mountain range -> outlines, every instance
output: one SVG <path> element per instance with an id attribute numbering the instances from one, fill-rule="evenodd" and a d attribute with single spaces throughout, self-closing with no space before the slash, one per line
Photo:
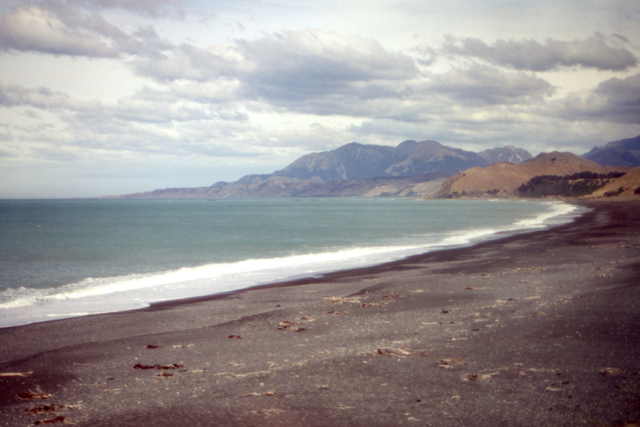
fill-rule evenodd
<path id="1" fill-rule="evenodd" d="M 590 161 L 591 160 L 602 166 L 620 166 L 635 167 L 640 166 L 640 136 L 637 137 L 610 142 L 602 147 L 595 147 L 582 156 Z"/>
<path id="2" fill-rule="evenodd" d="M 511 145 L 500 148 L 487 149 L 477 154 L 484 159 L 490 164 L 503 162 L 516 163 L 516 164 L 524 162 L 531 159 L 532 155 L 527 151 L 521 148 L 517 148 Z"/>
<path id="3" fill-rule="evenodd" d="M 247 175 L 234 182 L 218 182 L 209 187 L 187 188 L 172 188 L 112 197 L 117 198 L 221 198 L 244 197 L 339 197 L 358 196 L 363 197 L 402 196 L 421 197 L 454 193 L 479 194 L 489 191 L 503 195 L 511 195 L 518 186 L 537 174 L 568 174 L 588 170 L 601 172 L 614 169 L 602 167 L 612 163 L 629 167 L 640 165 L 640 136 L 633 138 L 609 143 L 601 147 L 594 148 L 582 157 L 569 153 L 543 153 L 534 159 L 526 150 L 512 146 L 494 148 L 477 153 L 447 146 L 431 140 L 419 142 L 412 140 L 404 141 L 396 147 L 350 143 L 333 150 L 304 155 L 282 169 L 269 174 Z"/>
<path id="4" fill-rule="evenodd" d="M 319 153 L 312 153 L 301 157 L 280 171 L 275 172 L 271 175 L 306 180 L 319 180 L 325 183 L 354 179 L 397 178 L 411 177 L 422 174 L 454 174 L 474 166 L 488 166 L 490 163 L 477 153 L 445 146 L 435 141 L 428 141 L 418 142 L 410 140 L 401 143 L 396 147 L 373 145 L 365 145 L 353 142 L 333 150 Z"/>

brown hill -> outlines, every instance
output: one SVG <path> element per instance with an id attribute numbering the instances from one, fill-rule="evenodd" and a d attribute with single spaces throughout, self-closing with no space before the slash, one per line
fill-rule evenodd
<path id="1" fill-rule="evenodd" d="M 552 152 L 550 153 L 542 153 L 531 160 L 520 164 L 504 163 L 495 163 L 485 168 L 473 167 L 448 179 L 442 186 L 437 195 L 441 196 L 449 194 L 472 195 L 493 194 L 503 196 L 512 196 L 518 187 L 535 176 L 544 175 L 552 175 L 563 176 L 585 171 L 590 171 L 598 173 L 605 173 L 628 169 L 617 167 L 604 167 L 577 155 L 565 152 Z"/>
<path id="2" fill-rule="evenodd" d="M 635 197 L 640 197 L 640 194 L 635 193 L 636 189 L 640 192 L 640 167 L 636 167 L 623 176 L 617 179 L 591 194 L 589 197 L 617 196 L 628 197 L 628 196 Z"/>

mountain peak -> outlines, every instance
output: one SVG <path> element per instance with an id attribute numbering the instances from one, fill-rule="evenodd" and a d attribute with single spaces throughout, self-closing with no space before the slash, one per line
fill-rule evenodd
<path id="1" fill-rule="evenodd" d="M 490 163 L 495 163 L 506 162 L 518 164 L 533 158 L 533 156 L 526 150 L 512 146 L 514 145 L 507 145 L 507 146 L 484 150 L 478 154 Z"/>
<path id="2" fill-rule="evenodd" d="M 595 147 L 582 156 L 602 166 L 613 165 L 611 166 L 620 165 L 630 167 L 635 167 L 640 166 L 640 136 L 611 142 L 601 147 Z"/>
<path id="3" fill-rule="evenodd" d="M 417 142 L 413 140 L 407 140 L 395 147 L 376 145 L 366 145 L 353 142 L 329 151 L 303 156 L 273 175 L 302 179 L 308 179 L 315 178 L 327 183 L 358 178 L 408 177 L 426 173 L 443 173 L 452 175 L 473 166 L 486 166 L 487 162 L 475 153 L 445 146 L 435 141 L 429 141 Z"/>
<path id="4" fill-rule="evenodd" d="M 407 151 L 412 149 L 416 147 L 418 144 L 418 142 L 414 140 L 407 140 L 402 142 L 397 146 L 397 150 L 403 151 Z"/>

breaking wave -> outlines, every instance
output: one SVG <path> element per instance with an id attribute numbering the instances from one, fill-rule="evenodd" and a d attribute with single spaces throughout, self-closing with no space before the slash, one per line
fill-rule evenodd
<path id="1" fill-rule="evenodd" d="M 48 320 L 142 308 L 156 302 L 217 294 L 295 278 L 312 276 L 328 272 L 379 264 L 430 251 L 469 245 L 480 241 L 498 238 L 508 234 L 519 233 L 568 222 L 581 213 L 581 208 L 563 203 L 549 203 L 549 210 L 533 218 L 523 219 L 503 227 L 474 229 L 440 234 L 429 234 L 413 237 L 411 244 L 402 245 L 338 248 L 317 253 L 260 259 L 249 259 L 236 262 L 216 263 L 145 274 L 137 274 L 100 278 L 89 278 L 56 288 L 32 289 L 21 287 L 0 292 L 0 327 L 14 326 Z"/>

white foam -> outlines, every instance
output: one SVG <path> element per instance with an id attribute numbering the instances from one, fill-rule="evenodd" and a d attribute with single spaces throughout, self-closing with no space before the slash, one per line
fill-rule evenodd
<path id="1" fill-rule="evenodd" d="M 0 328 L 48 320 L 92 314 L 127 310 L 145 307 L 154 302 L 216 294 L 284 280 L 286 279 L 378 264 L 437 249 L 467 245 L 477 241 L 500 237 L 500 233 L 530 230 L 548 226 L 553 221 L 569 222 L 578 207 L 562 203 L 549 203 L 550 210 L 534 217 L 518 221 L 505 227 L 465 230 L 441 236 L 423 236 L 423 241 L 418 244 L 388 246 L 341 248 L 325 252 L 266 259 L 252 259 L 231 263 L 206 265 L 148 274 L 140 274 L 103 278 L 90 278 L 58 288 L 42 289 L 8 289 L 0 293 Z"/>

